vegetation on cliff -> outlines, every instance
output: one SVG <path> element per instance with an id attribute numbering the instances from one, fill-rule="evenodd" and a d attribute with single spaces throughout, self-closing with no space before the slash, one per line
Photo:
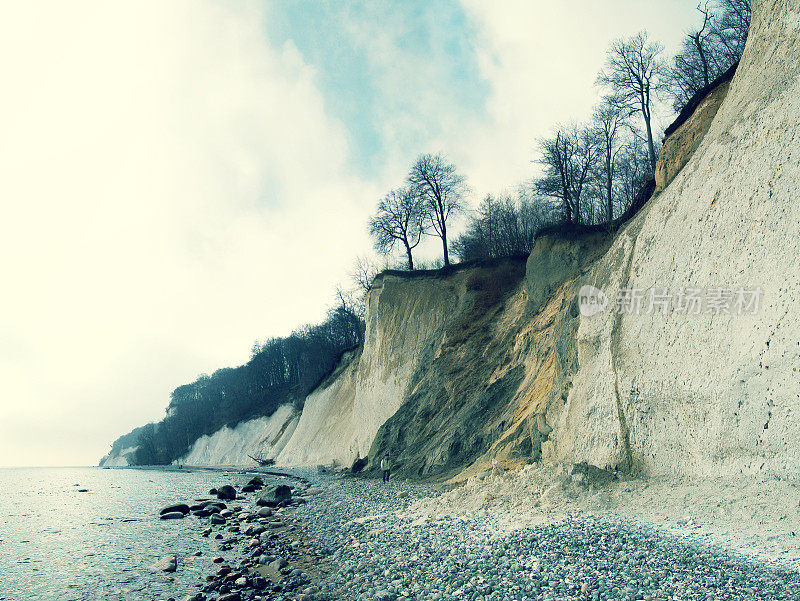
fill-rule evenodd
<path id="1" fill-rule="evenodd" d="M 323 324 L 301 328 L 285 338 L 273 338 L 253 346 L 250 360 L 243 366 L 219 369 L 209 376 L 204 374 L 193 382 L 177 387 L 171 394 L 166 417 L 158 423 L 150 423 L 118 439 L 111 450 L 139 445 L 132 461 L 140 465 L 168 464 L 185 454 L 199 437 L 213 433 L 224 426 L 232 426 L 242 421 L 271 414 L 282 404 L 290 402 L 300 405 L 307 394 L 333 370 L 343 352 L 360 344 L 364 331 L 364 321 L 344 302 L 330 312 Z"/>

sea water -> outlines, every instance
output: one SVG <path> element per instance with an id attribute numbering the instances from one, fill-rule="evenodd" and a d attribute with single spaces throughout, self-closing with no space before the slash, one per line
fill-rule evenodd
<path id="1" fill-rule="evenodd" d="M 246 478 L 238 475 L 227 477 L 222 472 L 145 469 L 57 468 L 0 468 L 0 601 L 55 599 L 62 601 L 105 600 L 151 600 L 183 597 L 196 591 L 203 575 L 212 572 L 211 556 L 216 555 L 220 541 L 202 537 L 203 525 L 194 517 L 177 520 L 160 520 L 157 513 L 165 505 L 208 497 L 210 487 L 228 483 L 238 484 Z M 147 567 L 165 555 L 177 555 L 179 569 L 173 574 L 153 574 Z"/>

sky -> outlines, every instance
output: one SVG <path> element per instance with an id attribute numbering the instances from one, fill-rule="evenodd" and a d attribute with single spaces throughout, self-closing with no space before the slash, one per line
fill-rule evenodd
<path id="1" fill-rule="evenodd" d="M 364 2 L 346 1 L 78 1 L 4 3 L 0 11 L 0 215 L 0 465 L 95 465 L 118 436 L 163 416 L 172 390 L 204 373 L 246 362 L 254 341 L 286 334 L 304 323 L 319 322 L 332 304 L 335 285 L 347 282 L 356 257 L 372 253 L 365 225 L 381 194 L 400 185 L 418 153 L 442 152 L 457 164 L 472 188 L 470 201 L 511 188 L 535 175 L 535 141 L 559 123 L 587 119 L 600 92 L 592 86 L 610 40 L 644 29 L 674 52 L 684 31 L 696 22 L 695 0 L 443 1 Z M 674 117 L 667 112 L 658 117 L 663 128 Z"/>

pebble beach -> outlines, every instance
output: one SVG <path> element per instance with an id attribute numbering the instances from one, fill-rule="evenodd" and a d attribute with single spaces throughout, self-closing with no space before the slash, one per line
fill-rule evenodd
<path id="1" fill-rule="evenodd" d="M 316 601 L 339 599 L 382 601 L 424 600 L 459 600 L 478 601 L 524 599 L 645 600 L 800 599 L 800 574 L 739 555 L 734 550 L 710 547 L 613 514 L 572 516 L 545 524 L 511 530 L 499 528 L 500 516 L 440 515 L 426 520 L 410 509 L 423 498 L 427 504 L 441 492 L 436 487 L 345 476 L 313 470 L 287 470 L 284 475 L 262 474 L 263 488 L 243 493 L 253 474 L 233 474 L 219 481 L 236 489 L 236 499 L 223 501 L 225 508 L 206 516 L 196 503 L 185 519 L 196 520 L 195 535 L 217 541 L 218 553 L 205 558 L 204 573 L 192 589 L 168 598 L 183 601 Z M 180 571 L 183 557 L 161 559 L 170 570 Z M 274 491 L 279 486 L 289 487 L 290 495 L 277 501 Z"/>

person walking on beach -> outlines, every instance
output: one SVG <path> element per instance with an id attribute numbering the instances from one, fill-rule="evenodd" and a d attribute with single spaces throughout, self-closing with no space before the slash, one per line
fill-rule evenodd
<path id="1" fill-rule="evenodd" d="M 384 457 L 381 461 L 380 467 L 383 473 L 383 483 L 387 483 L 389 481 L 390 473 L 389 455 L 387 452 Z"/>

